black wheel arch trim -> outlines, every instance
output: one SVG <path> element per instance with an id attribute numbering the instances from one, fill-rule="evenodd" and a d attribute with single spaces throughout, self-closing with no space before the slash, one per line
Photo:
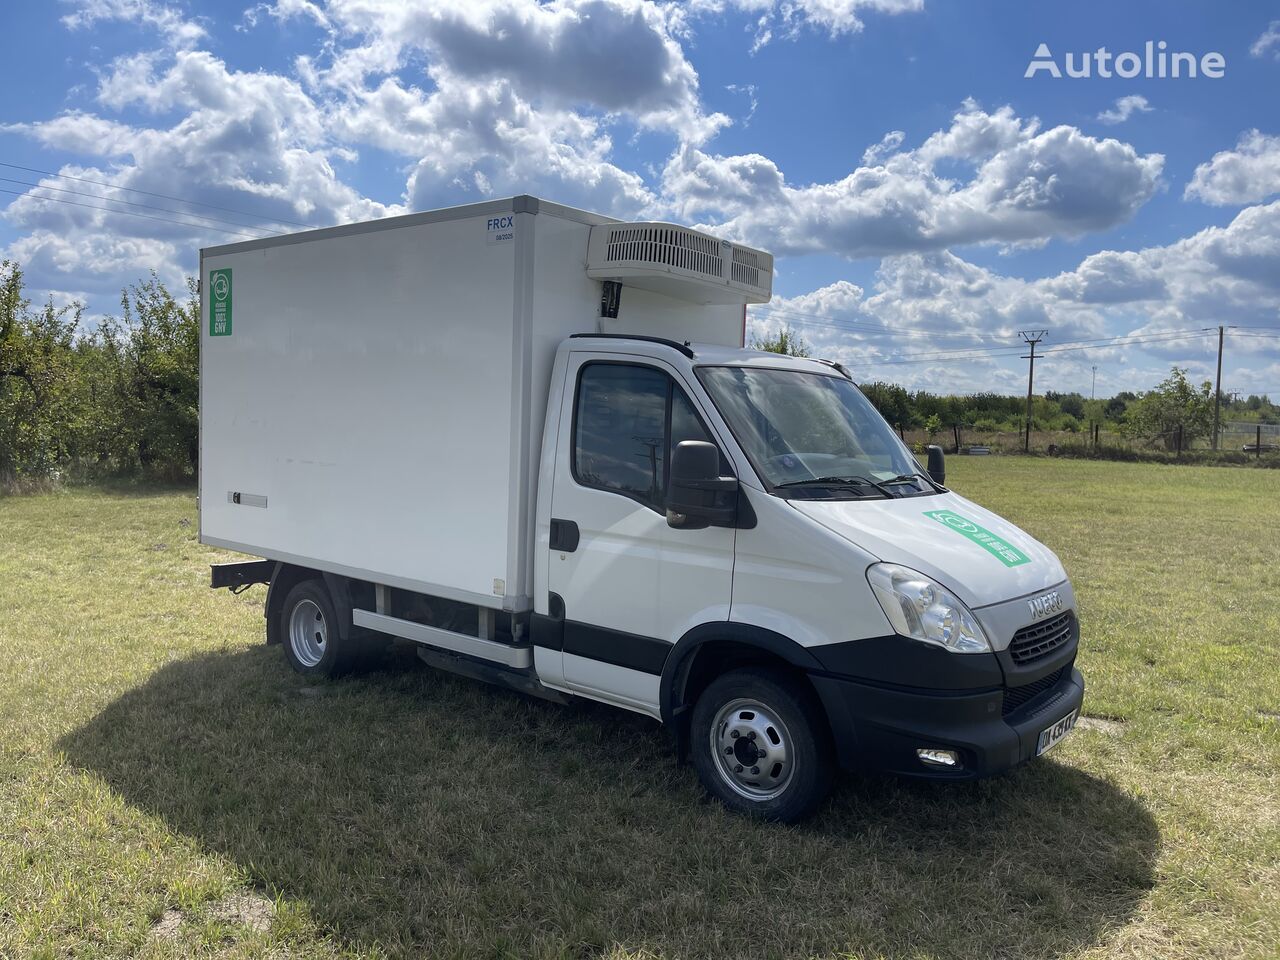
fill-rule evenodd
<path id="1" fill-rule="evenodd" d="M 824 667 L 811 653 L 798 643 L 782 634 L 756 625 L 729 621 L 715 621 L 699 625 L 686 632 L 672 647 L 665 660 L 660 680 L 659 702 L 663 724 L 672 724 L 688 705 L 684 703 L 684 684 L 698 648 L 710 642 L 732 642 L 759 649 L 775 656 L 805 673 L 824 672 Z"/>

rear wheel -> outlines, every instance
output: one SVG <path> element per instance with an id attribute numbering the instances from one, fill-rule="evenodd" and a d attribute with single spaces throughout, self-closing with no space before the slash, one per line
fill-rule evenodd
<path id="1" fill-rule="evenodd" d="M 700 696 L 693 711 L 691 737 L 694 762 L 704 786 L 731 809 L 770 820 L 792 822 L 803 818 L 813 811 L 829 791 L 832 780 L 832 753 L 829 734 L 811 691 L 789 677 L 759 669 L 744 669 L 731 672 L 713 681 Z"/>
<path id="2" fill-rule="evenodd" d="M 297 584 L 289 591 L 281 610 L 280 633 L 287 658 L 296 671 L 305 675 L 320 676 L 336 676 L 349 668 L 353 659 L 352 640 L 341 637 L 334 608 L 323 582 L 318 580 L 308 580 Z"/>

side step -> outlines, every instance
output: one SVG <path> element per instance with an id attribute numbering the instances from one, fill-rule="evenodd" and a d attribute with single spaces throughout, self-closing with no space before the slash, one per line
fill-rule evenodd
<path id="1" fill-rule="evenodd" d="M 567 704 L 571 701 L 568 696 L 545 686 L 532 673 L 517 672 L 430 648 L 422 645 L 417 650 L 418 657 L 429 666 L 472 679 L 510 688 L 522 693 L 562 704 Z"/>
<path id="2" fill-rule="evenodd" d="M 354 609 L 352 613 L 353 623 L 357 626 L 400 637 L 433 647 L 494 663 L 513 669 L 529 669 L 532 665 L 532 651 L 530 646 L 515 646 L 425 625 L 411 621 L 363 609 Z"/>

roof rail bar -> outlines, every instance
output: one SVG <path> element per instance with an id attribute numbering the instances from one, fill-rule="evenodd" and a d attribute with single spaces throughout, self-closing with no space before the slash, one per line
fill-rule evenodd
<path id="1" fill-rule="evenodd" d="M 839 362 L 821 358 L 814 358 L 818 362 L 833 368 L 841 374 L 847 379 L 851 381 L 854 379 L 849 371 L 843 364 Z"/>
<path id="2" fill-rule="evenodd" d="M 690 341 L 679 342 L 664 338 L 643 335 L 625 334 L 583 333 L 570 334 L 570 339 L 583 339 L 590 338 L 627 340 L 654 343 L 670 347 L 678 351 L 690 359 L 695 359 L 695 354 L 691 347 Z"/>

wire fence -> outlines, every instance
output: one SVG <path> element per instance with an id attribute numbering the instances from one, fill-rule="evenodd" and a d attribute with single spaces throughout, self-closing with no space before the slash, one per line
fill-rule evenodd
<path id="1" fill-rule="evenodd" d="M 972 455 L 1020 454 L 1027 452 L 1038 455 L 1093 456 L 1109 459 L 1238 463 L 1261 462 L 1269 466 L 1280 466 L 1280 425 L 1241 422 L 1222 424 L 1217 450 L 1213 449 L 1210 435 L 1192 438 L 1180 425 L 1152 437 L 1135 437 L 1106 428 L 1099 424 L 1086 424 L 1078 431 L 1056 430 L 1032 430 L 1029 445 L 1024 430 L 993 431 L 976 429 L 971 425 L 955 423 L 935 432 L 895 425 L 895 430 L 912 449 L 919 450 L 930 444 L 938 444 L 949 454 Z"/>

